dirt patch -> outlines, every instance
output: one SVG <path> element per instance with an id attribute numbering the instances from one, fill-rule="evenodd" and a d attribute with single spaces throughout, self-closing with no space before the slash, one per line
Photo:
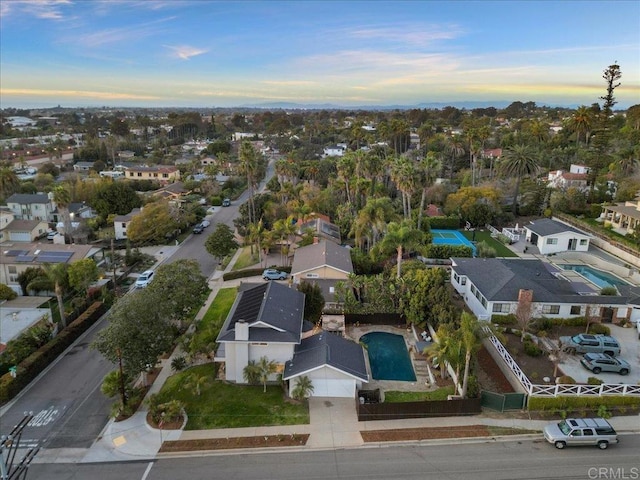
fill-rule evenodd
<path id="1" fill-rule="evenodd" d="M 466 438 L 487 437 L 518 434 L 535 433 L 539 433 L 526 430 L 501 427 L 493 427 L 482 425 L 468 425 L 462 426 L 424 428 L 398 429 L 394 430 L 383 430 L 361 431 L 361 435 L 365 443 L 374 442 L 415 441 L 437 439 Z"/>
<path id="2" fill-rule="evenodd" d="M 483 389 L 497 393 L 510 393 L 515 391 L 511 384 L 506 377 L 496 362 L 484 346 L 478 352 L 477 357 L 478 365 L 477 374 L 479 383 Z"/>
<path id="3" fill-rule="evenodd" d="M 237 437 L 191 440 L 164 441 L 160 449 L 160 453 L 166 453 L 190 451 L 223 450 L 228 449 L 257 448 L 290 447 L 295 446 L 304 446 L 308 442 L 309 434 L 283 434 L 279 435 L 248 437 Z"/>

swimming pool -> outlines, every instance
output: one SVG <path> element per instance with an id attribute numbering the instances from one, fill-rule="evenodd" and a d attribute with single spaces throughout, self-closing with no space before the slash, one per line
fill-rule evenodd
<path id="1" fill-rule="evenodd" d="M 474 258 L 476 255 L 476 248 L 474 244 L 465 237 L 462 233 L 455 230 L 435 229 L 431 230 L 433 244 L 440 244 L 458 246 L 467 246 L 471 248 L 473 253 Z"/>
<path id="2" fill-rule="evenodd" d="M 360 337 L 360 342 L 366 345 L 371 369 L 372 378 L 376 380 L 385 380 L 416 381 L 416 378 L 410 357 L 406 347 L 405 341 L 403 336 L 384 332 L 371 332 Z"/>
<path id="3" fill-rule="evenodd" d="M 571 270 L 576 272 L 599 287 L 600 288 L 621 285 L 629 285 L 629 283 L 612 274 L 584 265 L 557 265 L 565 270 Z"/>

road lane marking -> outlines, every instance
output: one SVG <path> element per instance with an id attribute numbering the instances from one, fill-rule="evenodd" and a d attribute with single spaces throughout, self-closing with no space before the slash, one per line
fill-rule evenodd
<path id="1" fill-rule="evenodd" d="M 34 427 L 38 427 L 45 426 L 55 420 L 59 410 L 53 406 L 52 406 L 45 410 L 42 410 L 37 414 L 28 422 L 27 426 Z"/>
<path id="2" fill-rule="evenodd" d="M 142 480 L 146 480 L 146 479 L 150 472 L 153 465 L 153 462 L 150 462 L 147 467 L 141 479 Z"/>

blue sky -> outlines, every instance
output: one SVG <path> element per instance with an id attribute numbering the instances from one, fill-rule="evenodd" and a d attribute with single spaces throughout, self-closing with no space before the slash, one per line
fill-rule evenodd
<path id="1" fill-rule="evenodd" d="M 127 0 L 0 0 L 0 107 L 69 106 L 161 106 L 224 107 L 279 102 L 342 105 L 411 105 L 434 102 L 488 101 L 534 101 L 541 104 L 590 105 L 606 92 L 602 71 L 616 60 L 623 70 L 622 85 L 614 92 L 620 108 L 640 103 L 640 2 L 634 1 L 409 1 L 287 1 Z"/>

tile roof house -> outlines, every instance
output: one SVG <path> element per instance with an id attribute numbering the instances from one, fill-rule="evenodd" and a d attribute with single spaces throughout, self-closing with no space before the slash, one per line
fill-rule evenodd
<path id="1" fill-rule="evenodd" d="M 180 172 L 178 168 L 174 166 L 155 166 L 151 167 L 143 166 L 130 166 L 126 168 L 125 174 L 127 179 L 136 180 L 150 180 L 165 183 L 171 183 L 180 180 Z"/>
<path id="2" fill-rule="evenodd" d="M 452 258 L 451 277 L 451 284 L 462 297 L 469 308 L 480 320 L 490 320 L 492 315 L 515 314 L 522 292 L 532 292 L 532 317 L 565 318 L 583 316 L 587 314 L 599 316 L 603 322 L 617 322 L 631 315 L 630 296 L 609 296 L 599 295 L 597 290 L 585 283 L 572 282 L 563 277 L 562 270 L 540 260 L 496 258 Z"/>
<path id="3" fill-rule="evenodd" d="M 243 372 L 245 367 L 252 361 L 257 361 L 264 356 L 278 364 L 278 372 L 269 377 L 271 381 L 276 381 L 278 374 L 285 372 L 287 364 L 305 366 L 304 371 L 288 370 L 290 380 L 311 371 L 320 371 L 325 367 L 337 371 L 348 371 L 340 379 L 346 381 L 336 383 L 324 382 L 322 377 L 315 378 L 309 373 L 314 385 L 313 396 L 336 396 L 355 396 L 355 386 L 361 373 L 361 366 L 359 357 L 350 352 L 345 365 L 339 362 L 327 366 L 326 354 L 323 361 L 318 357 L 310 358 L 307 340 L 313 338 L 313 325 L 303 320 L 304 310 L 304 294 L 277 282 L 266 282 L 249 288 L 239 293 L 222 327 L 217 339 L 220 346 L 215 356 L 215 360 L 225 363 L 226 381 L 245 383 Z M 338 350 L 332 347 L 332 352 L 340 358 Z M 360 355 L 364 355 L 361 345 L 354 344 L 361 351 Z M 356 362 L 350 365 L 349 360 Z M 296 387 L 290 385 L 289 390 Z"/>
<path id="4" fill-rule="evenodd" d="M 540 219 L 523 226 L 525 230 L 526 241 L 537 246 L 541 254 L 546 255 L 568 251 L 588 251 L 591 236 L 575 228 L 558 221 L 550 219 Z"/>
<path id="5" fill-rule="evenodd" d="M 334 296 L 336 283 L 347 279 L 349 274 L 353 273 L 353 266 L 349 249 L 326 240 L 321 240 L 317 243 L 298 248 L 295 252 L 291 272 L 292 281 L 294 285 L 298 285 L 303 281 L 319 285 L 322 290 L 325 301 L 325 307 L 331 307 L 335 300 Z"/>
<path id="6" fill-rule="evenodd" d="M 298 234 L 301 235 L 310 230 L 318 237 L 330 240 L 338 244 L 341 244 L 341 239 L 340 230 L 338 226 L 330 222 L 330 218 L 325 215 L 317 214 L 313 214 L 314 218 L 309 219 L 303 222 L 299 220 L 298 223 Z"/>

